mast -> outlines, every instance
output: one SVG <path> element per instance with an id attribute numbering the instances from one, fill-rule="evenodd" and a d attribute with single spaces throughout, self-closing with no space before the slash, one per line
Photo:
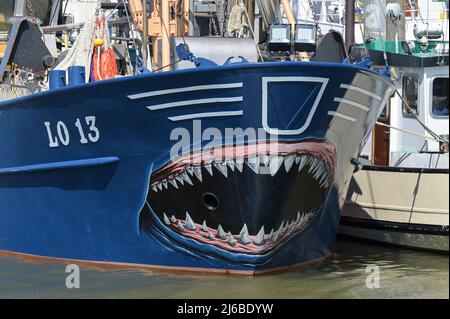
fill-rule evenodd
<path id="1" fill-rule="evenodd" d="M 147 0 L 143 0 L 142 6 L 143 14 L 143 27 L 142 48 L 143 67 L 147 68 L 147 60 L 148 50 L 147 52 L 148 44 L 148 17 L 147 4 Z"/>
<path id="2" fill-rule="evenodd" d="M 346 0 L 345 11 L 345 45 L 347 50 L 349 50 L 350 46 L 354 44 L 355 30 L 354 32 L 355 18 L 355 0 Z"/>
<path id="3" fill-rule="evenodd" d="M 295 31 L 296 23 L 296 19 L 293 14 L 292 11 L 292 9 L 288 0 L 280 0 L 280 4 L 282 5 L 287 18 L 289 23 L 291 25 L 291 29 L 292 39 L 293 37 L 294 39 L 296 30 Z"/>
<path id="4" fill-rule="evenodd" d="M 169 21 L 170 17 L 169 6 L 169 0 L 160 1 L 161 11 L 161 33 L 162 55 L 162 59 L 161 64 L 164 68 L 162 69 L 163 71 L 170 70 L 170 67 L 168 67 L 170 64 L 170 26 Z"/>
<path id="5" fill-rule="evenodd" d="M 401 9 L 401 18 L 398 22 L 394 23 L 391 19 L 386 18 L 386 41 L 396 41 L 396 42 L 405 40 L 405 5 L 406 1 L 396 0 L 386 0 L 386 5 L 391 4 L 396 4 L 400 5 Z M 397 48 L 396 51 L 398 51 Z"/>
<path id="6" fill-rule="evenodd" d="M 247 0 L 247 4 L 246 8 L 249 18 L 249 24 L 252 25 L 252 29 L 254 26 L 254 6 L 253 1 L 255 0 Z"/>

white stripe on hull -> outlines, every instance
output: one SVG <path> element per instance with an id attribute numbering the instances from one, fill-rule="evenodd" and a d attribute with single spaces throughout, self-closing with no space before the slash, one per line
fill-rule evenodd
<path id="1" fill-rule="evenodd" d="M 351 122 L 356 122 L 356 119 L 347 115 L 338 112 L 330 111 L 329 110 L 328 115 L 335 117 Z"/>
<path id="2" fill-rule="evenodd" d="M 207 118 L 220 117 L 241 116 L 243 115 L 243 111 L 225 111 L 221 112 L 214 112 L 204 113 L 190 114 L 178 116 L 169 117 L 170 122 L 171 121 L 178 121 L 194 119 Z"/>
<path id="3" fill-rule="evenodd" d="M 356 107 L 366 112 L 367 112 L 370 110 L 369 107 L 368 107 L 364 105 L 347 99 L 339 98 L 335 97 L 334 100 L 336 102 L 345 104 Z"/>
<path id="4" fill-rule="evenodd" d="M 382 101 L 382 97 L 372 92 L 362 88 L 356 86 L 345 84 L 341 84 L 340 87 L 341 88 L 349 90 L 357 91 L 358 92 L 364 94 L 373 98 L 380 102 Z"/>
<path id="5" fill-rule="evenodd" d="M 161 104 L 149 106 L 147 108 L 153 111 L 158 110 L 178 107 L 185 106 L 189 106 L 206 104 L 225 103 L 240 102 L 244 101 L 242 96 L 238 97 L 218 98 L 199 99 L 197 100 L 191 100 L 176 102 Z"/>
<path id="6" fill-rule="evenodd" d="M 220 90 L 224 89 L 243 88 L 243 82 L 237 82 L 239 83 L 218 84 L 194 86 L 179 88 L 154 91 L 145 92 L 126 96 L 133 100 L 164 95 L 182 93 L 187 92 L 191 92 L 207 90 Z"/>

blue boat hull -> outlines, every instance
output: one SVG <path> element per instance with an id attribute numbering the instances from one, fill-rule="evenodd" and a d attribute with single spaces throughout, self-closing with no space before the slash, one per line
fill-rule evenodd
<path id="1" fill-rule="evenodd" d="M 142 75 L 59 89 L 6 102 L 0 104 L 0 250 L 48 257 L 107 263 L 143 265 L 152 267 L 251 273 L 263 272 L 317 260 L 329 255 L 335 240 L 344 195 L 354 168 L 350 159 L 355 158 L 393 89 L 388 79 L 373 72 L 355 66 L 320 63 L 268 63 L 264 64 L 244 64 Z M 257 129 L 266 135 L 251 136 L 242 142 L 246 145 L 268 144 L 281 145 L 283 150 L 297 144 L 302 149 L 315 146 L 333 150 L 329 165 L 332 169 L 330 181 L 323 195 L 320 209 L 301 231 L 281 228 L 278 241 L 271 246 L 261 246 L 262 242 L 270 242 L 270 223 L 278 228 L 281 218 L 266 224 L 264 220 L 291 208 L 283 206 L 284 199 L 294 204 L 305 200 L 292 185 L 302 185 L 303 175 L 291 177 L 278 172 L 272 184 L 267 176 L 252 175 L 245 162 L 245 178 L 230 170 L 226 178 L 213 164 L 213 177 L 225 179 L 210 185 L 224 184 L 224 193 L 219 195 L 223 210 L 219 221 L 234 227 L 230 220 L 242 215 L 249 230 L 252 250 L 245 251 L 245 237 L 235 237 L 237 244 L 231 239 L 206 241 L 211 229 L 207 228 L 202 240 L 188 234 L 188 219 L 181 221 L 183 231 L 176 232 L 180 214 L 170 223 L 164 217 L 173 213 L 162 211 L 169 198 L 173 199 L 173 205 L 198 205 L 198 210 L 204 209 L 204 201 L 193 199 L 191 194 L 205 194 L 204 184 L 197 189 L 186 182 L 182 185 L 170 176 L 157 178 L 172 161 L 174 145 L 181 142 L 183 131 L 191 136 L 190 142 L 177 155 L 196 154 L 203 149 L 235 147 L 240 143 L 226 138 L 228 128 Z M 255 203 L 238 212 L 224 209 L 249 198 Z M 177 185 L 168 196 L 163 194 L 169 180 Z M 212 140 L 207 128 L 213 128 L 224 138 Z M 255 237 L 260 225 L 267 225 L 263 236 Z M 209 135 L 209 140 L 191 138 L 194 134 Z M 198 214 L 191 212 L 195 223 L 201 224 Z M 206 217 L 213 224 L 216 217 Z M 205 181 L 208 173 L 202 168 Z"/>

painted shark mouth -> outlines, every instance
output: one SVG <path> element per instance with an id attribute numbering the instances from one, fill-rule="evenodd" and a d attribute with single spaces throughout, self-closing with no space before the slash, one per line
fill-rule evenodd
<path id="1" fill-rule="evenodd" d="M 334 179 L 335 149 L 331 143 L 324 141 L 302 141 L 304 142 L 268 143 L 260 143 L 238 146 L 227 146 L 194 153 L 174 160 L 153 174 L 151 179 L 148 203 L 163 226 L 182 236 L 192 239 L 200 243 L 212 245 L 230 252 L 249 254 L 264 254 L 304 230 L 322 211 L 323 205 Z"/>

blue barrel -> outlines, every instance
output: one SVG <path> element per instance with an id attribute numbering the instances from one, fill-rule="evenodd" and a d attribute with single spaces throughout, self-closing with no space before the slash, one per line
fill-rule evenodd
<path id="1" fill-rule="evenodd" d="M 49 73 L 49 89 L 52 90 L 59 88 L 65 87 L 66 85 L 66 71 L 64 70 L 51 70 Z"/>
<path id="2" fill-rule="evenodd" d="M 85 82 L 85 67 L 83 66 L 72 66 L 68 68 L 68 85 L 70 86 L 84 84 Z"/>

